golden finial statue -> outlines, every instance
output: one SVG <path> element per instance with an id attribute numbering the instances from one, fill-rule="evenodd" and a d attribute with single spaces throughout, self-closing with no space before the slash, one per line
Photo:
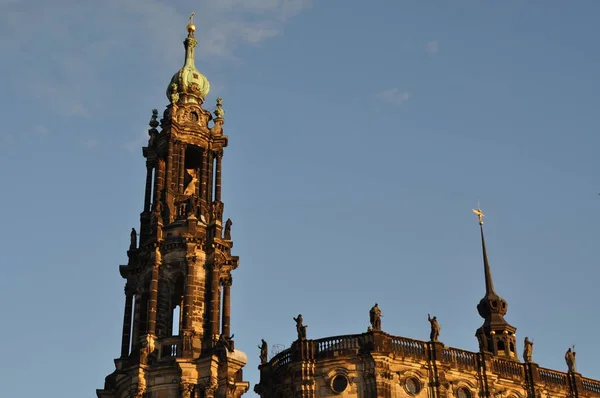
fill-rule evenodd
<path id="1" fill-rule="evenodd" d="M 191 12 L 189 19 L 189 23 L 187 27 L 188 32 L 191 34 L 193 34 L 193 33 L 196 29 L 195 25 L 193 23 L 193 18 L 195 14 L 195 12 Z"/>
<path id="2" fill-rule="evenodd" d="M 479 221 L 479 225 L 483 225 L 483 220 L 484 216 L 485 216 L 480 208 L 479 203 L 478 201 L 478 205 L 477 209 L 472 209 L 473 213 L 475 213 L 478 217 Z"/>

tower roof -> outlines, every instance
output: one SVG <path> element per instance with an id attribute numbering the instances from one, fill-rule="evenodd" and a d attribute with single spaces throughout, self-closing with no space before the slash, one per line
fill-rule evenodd
<path id="1" fill-rule="evenodd" d="M 193 23 L 194 12 L 192 12 L 189 19 L 189 24 L 187 25 L 188 37 L 184 40 L 185 54 L 185 59 L 183 67 L 173 75 L 166 92 L 167 96 L 172 103 L 176 103 L 180 101 L 196 103 L 203 103 L 205 96 L 210 92 L 210 84 L 207 78 L 195 68 L 195 48 L 197 44 L 194 34 L 196 27 Z"/>

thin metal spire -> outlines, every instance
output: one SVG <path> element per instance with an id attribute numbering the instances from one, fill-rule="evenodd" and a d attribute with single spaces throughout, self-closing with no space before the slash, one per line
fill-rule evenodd
<path id="1" fill-rule="evenodd" d="M 483 227 L 483 219 L 485 216 L 481 210 L 478 201 L 478 208 L 472 210 L 477 216 L 479 221 L 481 238 L 484 268 L 485 279 L 486 291 L 486 296 L 492 294 L 497 295 L 494 290 L 493 282 L 490 269 L 487 253 L 484 234 Z"/>

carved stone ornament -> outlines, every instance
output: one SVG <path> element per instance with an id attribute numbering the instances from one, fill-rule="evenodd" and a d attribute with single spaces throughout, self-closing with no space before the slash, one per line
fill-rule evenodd
<path id="1" fill-rule="evenodd" d="M 225 224 L 224 235 L 224 239 L 227 240 L 231 240 L 231 229 L 232 223 L 231 219 L 227 219 L 226 223 Z"/>
<path id="2" fill-rule="evenodd" d="M 215 256 L 213 264 L 215 269 L 221 269 L 225 263 L 226 261 L 226 260 L 222 254 Z"/>
<path id="3" fill-rule="evenodd" d="M 218 97 L 220 98 L 217 98 L 217 106 L 214 112 L 214 114 L 217 118 L 221 118 L 223 117 L 225 113 L 223 109 L 222 108 L 222 98 Z"/>
<path id="4" fill-rule="evenodd" d="M 190 397 L 194 389 L 195 385 L 190 383 L 185 383 L 181 382 L 180 385 L 180 387 L 183 397 L 188 398 Z"/>
<path id="5" fill-rule="evenodd" d="M 149 125 L 152 129 L 154 129 L 159 126 L 158 117 L 158 110 L 156 109 L 152 109 L 152 115 Z"/>
<path id="6" fill-rule="evenodd" d="M 135 390 L 137 391 L 133 394 L 133 398 L 144 398 L 145 394 L 145 389 L 138 389 L 140 390 Z"/>
<path id="7" fill-rule="evenodd" d="M 221 220 L 222 216 L 223 208 L 223 203 L 218 201 L 214 201 L 216 202 L 213 202 L 211 207 L 212 211 L 212 220 Z"/>
<path id="8" fill-rule="evenodd" d="M 153 214 L 156 219 L 156 221 L 160 220 L 163 212 L 163 206 L 161 198 L 155 201 Z"/>
<path id="9" fill-rule="evenodd" d="M 172 83 L 170 87 L 170 99 L 171 103 L 177 103 L 179 100 L 178 86 L 176 83 Z"/>
<path id="10" fill-rule="evenodd" d="M 221 279 L 221 283 L 223 286 L 227 286 L 231 287 L 232 285 L 232 277 L 230 273 L 228 271 Z"/>
<path id="11" fill-rule="evenodd" d="M 192 347 L 193 332 L 184 332 L 183 341 L 183 351 L 186 352 L 191 352 L 193 345 Z"/>
<path id="12" fill-rule="evenodd" d="M 124 288 L 124 292 L 126 296 L 132 295 L 135 294 L 135 288 L 132 287 L 133 283 L 131 284 L 130 285 L 129 281 L 125 284 Z"/>
<path id="13" fill-rule="evenodd" d="M 192 169 L 186 169 L 187 174 L 191 177 L 190 181 L 186 187 L 184 191 L 184 195 L 186 196 L 190 196 L 194 194 L 196 190 L 196 184 L 197 186 L 199 180 L 198 175 L 198 170 L 196 169 L 190 168 Z"/>
<path id="14" fill-rule="evenodd" d="M 184 107 L 180 107 L 177 111 L 176 118 L 177 121 L 181 123 L 187 122 L 188 118 L 189 109 L 188 109 Z"/>
<path id="15" fill-rule="evenodd" d="M 225 349 L 230 352 L 233 352 L 235 349 L 235 347 L 233 339 L 234 335 L 228 336 L 223 335 L 225 334 L 221 334 L 217 343 L 218 346 Z"/>
<path id="16" fill-rule="evenodd" d="M 145 394 L 146 390 L 146 378 L 144 369 L 141 367 L 138 368 L 137 377 L 138 375 L 137 389 L 138 393 Z"/>
<path id="17" fill-rule="evenodd" d="M 155 264 L 158 265 L 162 263 L 162 257 L 159 246 L 157 245 L 155 248 Z"/>

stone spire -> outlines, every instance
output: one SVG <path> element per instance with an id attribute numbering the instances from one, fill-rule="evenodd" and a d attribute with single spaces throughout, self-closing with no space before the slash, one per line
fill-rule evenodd
<path id="1" fill-rule="evenodd" d="M 507 312 L 507 302 L 495 292 L 487 252 L 483 228 L 483 219 L 484 215 L 479 207 L 472 211 L 478 216 L 479 222 L 482 248 L 485 284 L 485 294 L 477 306 L 478 313 L 484 320 L 484 324 L 477 330 L 476 335 L 479 341 L 481 350 L 493 353 L 494 355 L 503 356 L 516 359 L 516 349 L 515 334 L 516 328 L 508 324 L 504 318 Z"/>

